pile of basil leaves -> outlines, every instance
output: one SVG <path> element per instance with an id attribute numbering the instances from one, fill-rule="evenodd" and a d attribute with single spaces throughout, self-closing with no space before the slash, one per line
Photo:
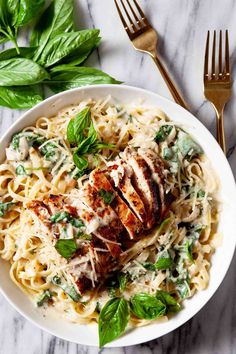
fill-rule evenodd
<path id="1" fill-rule="evenodd" d="M 0 43 L 11 41 L 15 46 L 0 53 L 0 105 L 12 108 L 24 109 L 32 107 L 43 99 L 44 85 L 47 85 L 54 93 L 86 85 L 107 83 L 111 84 L 118 83 L 116 80 L 99 70 L 93 68 L 81 66 L 95 48 L 97 48 L 101 39 L 99 33 L 99 29 L 92 29 L 77 31 L 75 29 L 73 17 L 73 0 L 52 0 L 45 10 L 45 0 L 0 0 Z M 34 23 L 30 39 L 30 47 L 20 47 L 17 42 L 18 34 L 20 28 L 34 21 Z"/>

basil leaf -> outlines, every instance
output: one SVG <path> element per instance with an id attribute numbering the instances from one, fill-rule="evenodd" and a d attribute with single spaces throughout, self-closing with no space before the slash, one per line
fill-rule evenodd
<path id="1" fill-rule="evenodd" d="M 39 297 L 37 301 L 37 306 L 40 307 L 44 305 L 44 303 L 49 301 L 52 297 L 52 295 L 50 291 L 48 290 L 47 290 L 43 292 Z"/>
<path id="2" fill-rule="evenodd" d="M 60 61 L 61 64 L 68 64 L 74 66 L 82 64 L 90 55 L 93 51 L 95 49 L 98 47 L 101 40 L 101 37 L 97 36 L 96 38 L 91 38 L 91 40 L 87 42 L 86 47 L 84 43 L 83 44 L 83 50 L 81 50 L 82 48 L 77 49 L 65 58 Z"/>
<path id="3" fill-rule="evenodd" d="M 50 217 L 50 221 L 53 223 L 57 223 L 61 221 L 68 221 L 70 217 L 70 214 L 68 212 L 64 211 L 62 212 L 58 212 L 54 214 L 54 215 Z"/>
<path id="4" fill-rule="evenodd" d="M 166 307 L 164 303 L 156 298 L 156 297 L 146 293 L 141 293 L 133 296 L 130 300 L 130 307 L 135 316 L 142 319 L 152 320 L 164 315 L 166 311 Z"/>
<path id="5" fill-rule="evenodd" d="M 16 203 L 10 202 L 8 202 L 4 203 L 0 202 L 0 217 L 3 217 L 6 212 L 8 211 L 11 206 L 15 204 Z"/>
<path id="6" fill-rule="evenodd" d="M 101 347 L 117 338 L 124 332 L 129 320 L 129 310 L 127 301 L 123 298 L 113 298 L 106 303 L 104 307 L 103 307 L 99 316 L 99 324 L 98 322 L 99 330 L 99 346 Z"/>
<path id="7" fill-rule="evenodd" d="M 61 239 L 57 241 L 55 247 L 58 253 L 63 257 L 67 259 L 71 258 L 75 253 L 77 249 L 77 245 L 75 241 L 72 239 Z"/>
<path id="8" fill-rule="evenodd" d="M 91 121 L 91 115 L 90 108 L 84 108 L 82 111 L 77 114 L 75 118 L 71 119 L 68 125 L 67 130 L 67 137 L 68 141 L 72 144 L 76 144 L 74 143 L 80 144 L 83 140 L 85 136 L 84 135 L 84 131 L 89 125 Z"/>
<path id="9" fill-rule="evenodd" d="M 27 175 L 27 173 L 23 165 L 18 165 L 16 168 L 16 174 L 19 175 L 24 176 L 22 175 Z"/>
<path id="10" fill-rule="evenodd" d="M 76 151 L 73 155 L 73 160 L 76 166 L 79 170 L 81 173 L 81 171 L 85 171 L 86 170 L 88 166 L 88 162 L 86 158 L 83 156 L 79 156 Z"/>
<path id="11" fill-rule="evenodd" d="M 169 294 L 168 292 L 161 290 L 157 290 L 156 297 L 159 300 L 166 305 L 167 309 L 167 312 L 177 312 L 181 310 L 181 306 L 174 297 Z"/>
<path id="12" fill-rule="evenodd" d="M 19 27 L 24 25 L 31 21 L 39 12 L 42 7 L 44 6 L 45 2 L 45 0 L 19 0 L 18 11 L 14 24 L 15 27 Z"/>
<path id="13" fill-rule="evenodd" d="M 8 87 L 4 86 L 0 87 L 0 105 L 3 106 L 14 109 L 25 109 L 33 107 L 35 105 L 43 100 L 40 87 L 36 85 L 32 85 L 34 86 L 14 86 Z"/>
<path id="14" fill-rule="evenodd" d="M 67 90 L 78 87 L 91 85 L 102 84 L 117 84 L 121 83 L 98 69 L 86 67 L 79 67 L 67 65 L 61 65 L 54 68 L 50 71 L 51 75 L 51 80 L 47 82 L 47 84 L 53 92 L 57 93 L 61 91 Z"/>
<path id="15" fill-rule="evenodd" d="M 20 86 L 22 85 L 24 86 L 38 83 L 44 80 L 49 78 L 49 74 L 40 66 L 36 63 L 29 59 L 23 58 L 14 58 L 6 60 L 0 61 L 0 86 L 11 86 L 16 85 Z"/>
<path id="16" fill-rule="evenodd" d="M 111 203 L 114 199 L 115 198 L 115 194 L 111 192 L 107 191 L 103 189 L 100 189 L 99 192 L 99 194 L 103 199 L 106 205 L 107 203 L 107 205 L 111 204 Z"/>
<path id="17" fill-rule="evenodd" d="M 0 53 L 0 61 L 5 60 L 6 60 L 17 57 L 22 57 L 30 59 L 32 58 L 35 52 L 36 48 L 37 47 L 19 47 L 19 49 L 20 53 L 18 55 L 16 48 L 12 48 L 5 50 Z"/>
<path id="18" fill-rule="evenodd" d="M 73 31 L 74 26 L 73 19 L 73 0 L 53 0 L 49 6 L 43 13 L 39 19 L 32 33 L 30 43 L 31 46 L 40 46 L 34 58 L 37 61 L 40 57 L 46 45 L 50 41 L 59 34 L 68 32 Z"/>
<path id="19" fill-rule="evenodd" d="M 173 128 L 173 126 L 169 125 L 162 125 L 156 135 L 154 139 L 156 143 L 165 141 L 168 136 L 172 130 Z"/>
<path id="20" fill-rule="evenodd" d="M 186 298 L 186 297 L 191 295 L 190 289 L 187 281 L 185 280 L 181 281 L 178 281 L 176 287 L 177 291 L 178 291 L 180 296 L 182 299 Z"/>
<path id="21" fill-rule="evenodd" d="M 65 283 L 63 283 L 61 278 L 57 275 L 53 277 L 51 281 L 52 283 L 53 284 L 61 288 L 74 302 L 78 302 L 80 300 L 81 296 L 77 291 L 74 285 L 69 285 Z"/>
<path id="22" fill-rule="evenodd" d="M 94 42 L 96 42 L 99 35 L 99 30 L 95 29 L 91 30 L 84 30 L 76 32 L 64 33 L 59 34 L 50 41 L 48 43 L 44 49 L 38 61 L 39 64 L 45 67 L 51 66 L 55 64 L 64 58 L 68 56 L 76 50 L 77 50 L 81 53 L 90 52 L 94 45 Z"/>

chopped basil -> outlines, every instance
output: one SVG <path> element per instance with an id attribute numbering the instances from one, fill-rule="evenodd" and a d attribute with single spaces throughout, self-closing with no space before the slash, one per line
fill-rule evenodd
<path id="1" fill-rule="evenodd" d="M 188 282 L 185 280 L 183 281 L 181 281 L 177 282 L 176 288 L 181 298 L 183 299 L 190 295 L 191 294 Z"/>
<path id="2" fill-rule="evenodd" d="M 19 134 L 15 134 L 12 136 L 11 145 L 14 150 L 18 150 L 19 148 L 19 142 L 20 138 Z"/>
<path id="3" fill-rule="evenodd" d="M 194 244 L 192 239 L 188 239 L 185 243 L 185 250 L 188 260 L 193 263 L 194 262 L 192 252 L 193 246 Z"/>
<path id="4" fill-rule="evenodd" d="M 75 241 L 72 239 L 59 239 L 56 243 L 55 247 L 58 253 L 63 257 L 67 259 L 71 258 L 75 253 L 77 249 L 77 245 Z"/>
<path id="5" fill-rule="evenodd" d="M 156 143 L 165 141 L 168 136 L 172 130 L 173 128 L 173 126 L 169 125 L 162 125 L 156 135 L 154 139 Z"/>
<path id="6" fill-rule="evenodd" d="M 114 298 L 109 300 L 102 309 L 99 318 L 99 346 L 101 347 L 119 337 L 125 330 L 127 326 L 130 317 L 129 313 L 129 309 L 128 302 L 123 298 Z"/>
<path id="7" fill-rule="evenodd" d="M 69 285 L 65 282 L 63 283 L 61 278 L 57 275 L 53 277 L 51 281 L 52 283 L 53 284 L 61 288 L 74 302 L 78 302 L 80 300 L 81 296 L 77 291 L 73 284 Z"/>
<path id="8" fill-rule="evenodd" d="M 28 175 L 27 174 L 27 173 L 23 165 L 18 165 L 16 168 L 16 174 L 20 176 Z"/>
<path id="9" fill-rule="evenodd" d="M 48 302 L 52 297 L 52 295 L 50 291 L 48 290 L 47 290 L 43 292 L 39 297 L 37 301 L 37 306 L 40 307 L 44 305 L 44 303 Z"/>
<path id="10" fill-rule="evenodd" d="M 142 266 L 146 269 L 150 271 L 156 271 L 157 269 L 155 265 L 155 264 L 147 262 L 143 263 Z"/>
<path id="11" fill-rule="evenodd" d="M 176 145 L 178 148 L 183 157 L 188 157 L 186 158 L 191 159 L 194 157 L 203 153 L 203 151 L 199 144 L 194 141 L 190 135 L 182 131 L 179 131 L 178 136 L 176 143 Z"/>
<path id="12" fill-rule="evenodd" d="M 107 203 L 107 205 L 111 204 L 115 197 L 115 194 L 111 192 L 107 191 L 103 189 L 100 189 L 99 192 L 99 194 L 103 199 L 106 205 Z"/>
<path id="13" fill-rule="evenodd" d="M 11 202 L 8 202 L 4 203 L 0 202 L 0 217 L 3 217 L 4 215 L 12 205 L 16 204 L 15 203 Z"/>
<path id="14" fill-rule="evenodd" d="M 119 289 L 122 293 L 125 289 L 128 281 L 129 275 L 128 273 L 119 273 L 118 276 L 119 285 Z"/>
<path id="15" fill-rule="evenodd" d="M 174 297 L 169 294 L 168 292 L 161 290 L 157 290 L 156 297 L 158 299 L 163 303 L 165 304 L 167 309 L 167 313 L 172 312 L 177 312 L 181 310 L 181 306 Z"/>
<path id="16" fill-rule="evenodd" d="M 72 225 L 73 226 L 77 228 L 80 228 L 85 226 L 82 220 L 81 219 L 77 219 L 72 217 L 72 218 L 69 219 L 69 221 Z"/>
<path id="17" fill-rule="evenodd" d="M 164 315 L 166 311 L 166 305 L 161 301 L 154 296 L 151 295 L 147 293 L 141 293 L 133 296 L 130 300 L 130 307 L 135 316 L 142 319 L 152 320 Z"/>

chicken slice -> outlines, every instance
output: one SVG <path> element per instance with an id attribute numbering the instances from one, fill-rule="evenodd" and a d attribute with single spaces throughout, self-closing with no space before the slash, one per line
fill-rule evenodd
<path id="1" fill-rule="evenodd" d="M 137 151 L 129 147 L 128 146 L 122 154 L 127 163 L 133 170 L 133 180 L 134 186 L 144 203 L 147 213 L 146 227 L 149 229 L 154 226 L 154 225 L 158 220 L 160 215 L 159 200 L 159 193 L 157 185 L 152 178 L 152 174 L 150 169 L 148 165 L 144 159 L 137 152 Z"/>
<path id="2" fill-rule="evenodd" d="M 99 194 L 99 193 L 91 184 L 87 183 L 82 189 L 80 194 L 82 202 L 87 206 L 97 215 L 99 222 L 99 226 L 94 233 L 97 237 L 102 239 L 111 253 L 114 258 L 118 257 L 121 252 L 120 245 L 118 241 L 119 236 L 124 229 L 122 224 L 120 220 L 117 215 L 109 205 L 106 205 L 103 199 Z"/>
<path id="3" fill-rule="evenodd" d="M 112 200 L 110 205 L 116 213 L 119 218 L 127 231 L 131 239 L 135 238 L 143 229 L 142 224 L 140 221 L 126 204 L 117 193 L 113 188 L 110 182 L 106 176 L 104 171 L 97 169 L 90 174 L 90 182 L 98 192 L 102 190 L 109 193 L 114 196 L 113 200 Z"/>
<path id="4" fill-rule="evenodd" d="M 108 170 L 116 188 L 120 190 L 123 198 L 127 203 L 128 205 L 139 219 L 144 225 L 146 221 L 146 216 L 145 207 L 143 202 L 131 183 L 132 170 L 121 160 L 117 160 L 108 166 Z"/>
<path id="5" fill-rule="evenodd" d="M 152 177 L 158 186 L 159 191 L 160 205 L 161 212 L 159 217 L 163 218 L 168 210 L 170 205 L 173 200 L 173 195 L 170 193 L 166 193 L 165 190 L 165 184 L 163 172 L 164 168 L 164 163 L 154 151 L 150 149 L 145 149 L 139 148 L 138 150 L 138 154 L 145 160 L 149 167 L 152 173 Z"/>

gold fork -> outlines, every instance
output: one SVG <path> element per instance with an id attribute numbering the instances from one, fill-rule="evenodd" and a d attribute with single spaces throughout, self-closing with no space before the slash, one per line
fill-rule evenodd
<path id="1" fill-rule="evenodd" d="M 217 140 L 221 147 L 224 153 L 226 154 L 226 149 L 224 127 L 224 117 L 223 113 L 225 105 L 231 97 L 231 85 L 232 87 L 230 71 L 229 46 L 228 32 L 226 29 L 225 36 L 225 47 L 224 64 L 222 57 L 222 31 L 220 31 L 219 36 L 219 45 L 218 62 L 218 66 L 216 69 L 216 31 L 214 31 L 213 40 L 212 50 L 211 73 L 208 68 L 209 56 L 209 49 L 210 33 L 208 30 L 207 36 L 205 53 L 204 74 L 204 92 L 205 96 L 212 104 L 216 112 L 217 122 Z"/>
<path id="2" fill-rule="evenodd" d="M 159 69 L 161 74 L 169 89 L 175 101 L 179 104 L 186 109 L 188 109 L 186 104 L 183 98 L 170 77 L 160 59 L 157 52 L 157 46 L 158 36 L 155 30 L 151 26 L 145 15 L 136 0 L 132 0 L 133 6 L 130 1 L 131 0 L 126 0 L 126 5 L 123 0 L 120 0 L 122 7 L 119 5 L 117 0 L 114 0 L 120 17 L 124 27 L 135 49 L 142 52 L 148 53 L 152 58 Z M 126 17 L 127 18 L 122 14 L 125 13 Z M 133 17 L 132 20 L 131 13 Z"/>

